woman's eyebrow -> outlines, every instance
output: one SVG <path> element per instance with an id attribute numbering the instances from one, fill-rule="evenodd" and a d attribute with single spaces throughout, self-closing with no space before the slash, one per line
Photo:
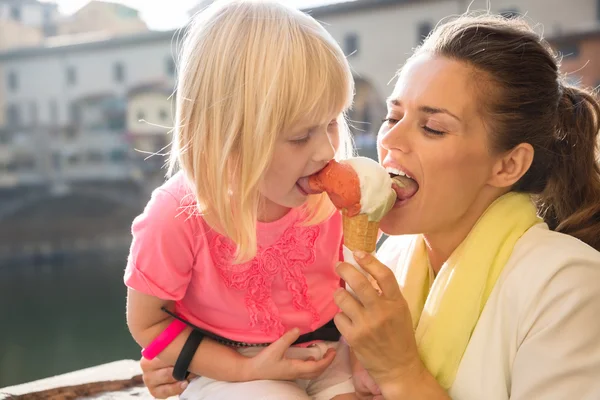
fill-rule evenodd
<path id="1" fill-rule="evenodd" d="M 461 123 L 461 119 L 457 116 L 448 110 L 444 108 L 440 108 L 427 106 L 422 106 L 418 109 L 422 112 L 428 114 L 439 114 L 441 113 L 446 114 L 454 118 Z"/>

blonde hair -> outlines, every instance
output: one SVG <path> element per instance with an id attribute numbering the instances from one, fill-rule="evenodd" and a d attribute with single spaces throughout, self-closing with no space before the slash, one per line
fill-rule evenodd
<path id="1" fill-rule="evenodd" d="M 329 33 L 311 17 L 278 1 L 217 1 L 195 16 L 186 36 L 182 50 L 176 103 L 177 111 L 169 164 L 169 175 L 178 167 L 182 169 L 196 197 L 198 209 L 213 228 L 237 244 L 236 263 L 248 260 L 257 254 L 256 227 L 259 204 L 259 184 L 271 160 L 277 136 L 308 118 L 320 124 L 340 110 L 346 111 L 351 105 L 354 87 L 351 71 L 343 53 Z M 306 204 L 307 220 L 314 223 L 330 216 L 334 209 L 325 194 L 310 196 Z M 346 121 L 342 114 L 340 124 L 340 150 L 337 158 L 352 155 L 352 144 Z"/>

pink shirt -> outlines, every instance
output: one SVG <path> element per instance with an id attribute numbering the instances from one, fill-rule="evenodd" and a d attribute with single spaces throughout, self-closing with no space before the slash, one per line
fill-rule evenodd
<path id="1" fill-rule="evenodd" d="M 335 265 L 339 261 L 342 236 L 341 218 L 338 212 L 321 224 L 310 226 L 301 226 L 300 210 L 293 209 L 281 219 L 270 223 L 259 223 L 257 227 L 258 252 L 255 258 L 244 264 L 234 266 L 231 262 L 235 247 L 229 239 L 214 232 L 195 211 L 193 195 L 187 187 L 183 176 L 180 172 L 154 192 L 143 213 L 134 220 L 132 227 L 133 239 L 124 278 L 125 284 L 134 290 L 166 300 L 176 301 L 176 311 L 195 325 L 231 340 L 252 343 L 273 342 L 288 330 L 298 326 L 303 334 L 313 331 L 331 320 L 339 310 L 333 300 L 333 292 L 342 285 L 339 276 L 335 272 Z"/>

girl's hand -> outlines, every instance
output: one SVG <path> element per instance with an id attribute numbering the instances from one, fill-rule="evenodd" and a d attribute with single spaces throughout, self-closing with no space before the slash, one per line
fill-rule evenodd
<path id="1" fill-rule="evenodd" d="M 172 377 L 173 367 L 163 362 L 157 358 L 150 360 L 143 358 L 140 360 L 140 364 L 143 374 L 143 380 L 151 395 L 158 399 L 164 399 L 181 394 L 190 382 L 188 380 L 193 378 L 194 376 L 190 375 L 186 381 L 181 382 L 176 380 Z"/>
<path id="2" fill-rule="evenodd" d="M 335 350 L 329 349 L 325 354 L 321 360 L 303 360 L 286 358 L 285 353 L 298 338 L 300 334 L 298 329 L 294 329 L 284 334 L 281 338 L 267 347 L 255 356 L 248 359 L 248 364 L 245 368 L 248 375 L 245 380 L 284 380 L 313 379 L 317 377 L 331 364 L 335 357 Z"/>
<path id="3" fill-rule="evenodd" d="M 368 371 L 357 362 L 357 366 L 353 370 L 353 382 L 355 389 L 356 393 L 356 397 L 360 400 L 384 400 L 380 389 L 373 379 L 369 374 Z"/>
<path id="4" fill-rule="evenodd" d="M 350 264 L 340 263 L 337 268 L 337 272 L 356 294 L 357 299 L 344 289 L 338 289 L 335 295 L 335 300 L 341 311 L 335 318 L 336 325 L 350 346 L 357 358 L 385 394 L 385 385 L 396 386 L 400 382 L 420 379 L 425 369 L 418 353 L 408 306 L 401 293 L 393 272 L 369 254 L 359 253 L 354 255 L 359 265 L 375 279 L 381 291 L 377 291 L 365 276 Z"/>

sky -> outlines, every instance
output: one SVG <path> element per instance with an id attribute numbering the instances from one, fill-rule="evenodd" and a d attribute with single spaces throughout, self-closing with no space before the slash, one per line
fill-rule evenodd
<path id="1" fill-rule="evenodd" d="M 148 25 L 150 29 L 161 30 L 173 29 L 182 26 L 187 20 L 187 16 L 186 12 L 196 4 L 198 0 L 111 0 L 109 1 L 116 2 L 138 9 L 142 17 Z M 66 14 L 70 14 L 86 4 L 90 0 L 40 0 L 43 2 L 53 2 L 58 4 L 61 12 Z M 336 2 L 342 0 L 285 0 L 296 6 L 301 8 L 314 6 L 319 4 Z"/>

